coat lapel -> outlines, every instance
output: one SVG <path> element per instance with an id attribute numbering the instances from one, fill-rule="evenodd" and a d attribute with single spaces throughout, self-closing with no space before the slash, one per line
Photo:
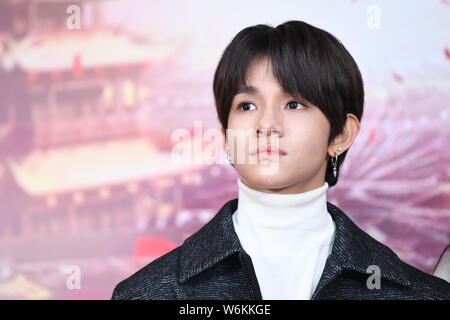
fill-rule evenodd
<path id="1" fill-rule="evenodd" d="M 242 252 L 244 251 L 235 232 L 232 220 L 232 214 L 236 211 L 238 199 L 237 198 L 227 202 L 211 220 L 198 231 L 184 241 L 181 249 L 179 265 L 179 279 L 180 283 L 185 282 L 192 277 L 202 272 L 216 264 L 235 252 Z"/>

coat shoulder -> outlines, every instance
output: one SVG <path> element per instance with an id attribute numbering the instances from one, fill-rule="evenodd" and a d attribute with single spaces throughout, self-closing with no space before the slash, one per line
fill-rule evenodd
<path id="1" fill-rule="evenodd" d="M 181 245 L 178 247 L 154 260 L 127 278 L 123 280 L 115 286 L 111 300 L 171 300 L 176 298 L 177 276 L 178 257 L 179 257 Z"/>
<path id="2" fill-rule="evenodd" d="M 426 273 L 415 267 L 403 261 L 402 262 L 402 266 L 404 270 L 408 273 L 410 281 L 412 285 L 412 291 L 413 293 L 412 298 L 417 299 L 448 300 L 450 300 L 450 283 L 445 280 L 428 273 Z"/>

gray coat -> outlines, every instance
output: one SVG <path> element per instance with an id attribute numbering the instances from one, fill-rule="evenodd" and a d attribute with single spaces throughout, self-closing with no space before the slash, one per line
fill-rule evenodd
<path id="1" fill-rule="evenodd" d="M 215 300 L 240 299 L 261 300 L 262 296 L 250 256 L 243 250 L 233 226 L 232 215 L 237 208 L 238 198 L 227 202 L 211 220 L 195 233 L 185 240 L 183 244 L 153 261 L 126 279 L 117 284 L 112 295 L 112 299 L 139 299 L 168 300 L 211 299 Z M 325 267 L 312 299 L 439 299 L 450 300 L 450 283 L 444 280 L 424 272 L 404 262 L 389 248 L 376 240 L 362 230 L 338 207 L 327 201 L 327 208 L 336 225 L 336 232 L 332 250 L 326 261 Z M 377 270 L 368 268 L 374 265 L 380 271 L 377 283 Z"/>

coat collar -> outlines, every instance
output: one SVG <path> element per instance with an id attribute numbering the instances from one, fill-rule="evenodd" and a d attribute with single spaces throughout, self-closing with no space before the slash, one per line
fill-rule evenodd
<path id="1" fill-rule="evenodd" d="M 321 278 L 317 287 L 316 293 L 329 281 L 345 269 L 352 270 L 367 275 L 366 271 L 369 265 L 377 265 L 380 269 L 382 278 L 410 287 L 411 283 L 402 267 L 402 262 L 394 252 L 386 246 L 376 240 L 362 230 L 341 210 L 336 206 L 327 201 L 327 209 L 336 224 L 336 231 L 332 251 L 328 258 Z M 178 276 L 181 283 L 213 266 L 234 253 L 240 253 L 245 252 L 240 243 L 233 224 L 232 215 L 237 210 L 238 197 L 227 202 L 211 220 L 198 231 L 185 240 L 181 247 Z"/>

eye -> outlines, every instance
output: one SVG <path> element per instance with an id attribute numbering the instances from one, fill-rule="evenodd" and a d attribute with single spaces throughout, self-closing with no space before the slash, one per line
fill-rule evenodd
<path id="1" fill-rule="evenodd" d="M 253 105 L 254 107 L 254 104 L 248 102 L 244 102 L 240 104 L 239 104 L 237 109 L 239 110 L 248 111 L 248 109 L 244 109 L 244 107 L 246 108 L 248 106 Z"/>
<path id="2" fill-rule="evenodd" d="M 299 108 L 299 106 L 304 107 L 302 108 L 307 108 L 304 104 L 298 101 L 291 101 L 288 103 L 288 107 L 290 108 L 293 107 L 295 109 Z"/>

